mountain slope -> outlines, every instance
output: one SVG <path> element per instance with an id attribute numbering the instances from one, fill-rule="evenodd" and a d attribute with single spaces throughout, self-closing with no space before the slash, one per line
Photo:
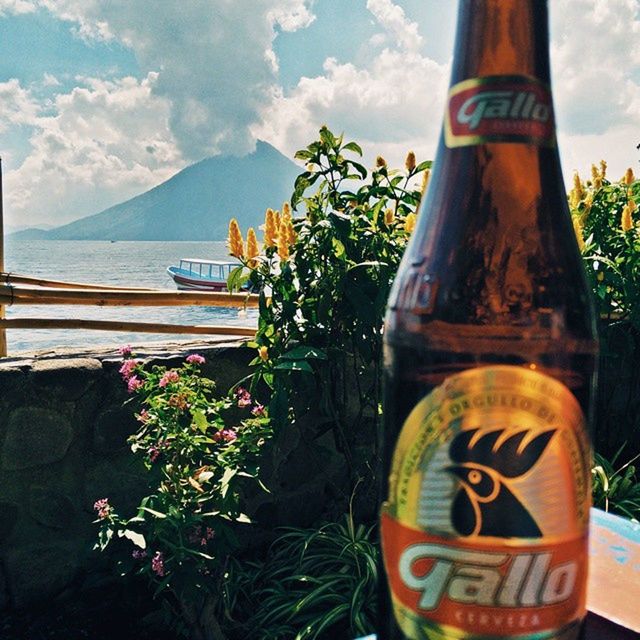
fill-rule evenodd
<path id="1" fill-rule="evenodd" d="M 188 167 L 165 182 L 138 196 L 98 213 L 38 235 L 38 238 L 80 240 L 224 240 L 227 236 L 228 222 L 231 217 L 237 218 L 242 229 L 262 224 L 266 207 L 279 208 L 291 195 L 295 178 L 301 169 L 266 142 L 258 142 L 255 153 L 239 158 L 219 156 L 207 159 Z"/>

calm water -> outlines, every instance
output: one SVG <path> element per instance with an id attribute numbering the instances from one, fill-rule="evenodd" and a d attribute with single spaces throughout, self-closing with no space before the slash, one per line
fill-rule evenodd
<path id="1" fill-rule="evenodd" d="M 5 242 L 5 270 L 19 274 L 58 280 L 108 285 L 141 286 L 176 290 L 175 286 L 165 269 L 182 258 L 228 259 L 225 242 L 138 242 L 82 241 L 19 241 L 8 238 Z M 245 317 L 239 310 L 201 307 L 108 307 L 85 306 L 17 305 L 6 309 L 7 318 L 36 317 L 161 322 L 176 324 L 231 324 L 249 326 L 256 324 L 256 310 L 249 310 Z M 9 329 L 7 335 L 9 356 L 18 352 L 59 347 L 80 347 L 122 344 L 197 338 L 186 334 L 131 334 L 120 332 L 60 330 Z"/>

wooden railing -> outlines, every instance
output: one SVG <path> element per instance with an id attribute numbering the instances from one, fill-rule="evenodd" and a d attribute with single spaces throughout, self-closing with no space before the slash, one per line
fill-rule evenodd
<path id="1" fill-rule="evenodd" d="M 158 306 L 203 306 L 210 307 L 255 308 L 258 304 L 257 294 L 178 291 L 129 287 L 118 287 L 47 280 L 0 271 L 0 307 L 19 305 L 77 305 L 141 307 Z M 0 333 L 10 329 L 56 329 L 120 331 L 148 333 L 185 334 L 231 336 L 255 336 L 255 328 L 224 325 L 196 325 L 106 320 L 43 318 L 24 317 L 10 319 L 0 316 Z M 0 348 L 0 358 L 7 355 L 5 340 L 3 352 Z"/>

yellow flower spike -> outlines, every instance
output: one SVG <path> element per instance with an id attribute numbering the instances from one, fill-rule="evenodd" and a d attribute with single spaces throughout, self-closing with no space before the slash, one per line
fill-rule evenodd
<path id="1" fill-rule="evenodd" d="M 416 165 L 416 157 L 414 152 L 413 151 L 409 151 L 406 157 L 405 164 L 405 166 L 408 172 L 412 172 L 415 169 Z"/>
<path id="2" fill-rule="evenodd" d="M 583 223 L 586 218 L 593 204 L 593 193 L 591 192 L 589 193 L 588 193 L 583 202 L 583 204 L 585 208 L 582 218 Z"/>
<path id="3" fill-rule="evenodd" d="M 604 279 L 604 273 L 603 271 L 599 271 L 596 277 L 599 282 L 602 282 Z"/>
<path id="4" fill-rule="evenodd" d="M 288 239 L 287 228 L 283 225 L 280 229 L 278 236 L 277 251 L 279 256 L 282 261 L 286 261 L 289 257 L 289 244 Z"/>
<path id="5" fill-rule="evenodd" d="M 268 348 L 265 346 L 261 346 L 259 347 L 258 348 L 258 354 L 260 358 L 263 362 L 265 362 L 269 359 Z"/>
<path id="6" fill-rule="evenodd" d="M 282 220 L 281 219 L 281 215 L 280 211 L 275 211 L 274 215 L 275 217 L 275 225 L 277 233 L 279 234 Z"/>
<path id="7" fill-rule="evenodd" d="M 637 210 L 637 206 L 634 200 L 629 200 L 627 204 L 632 214 Z"/>
<path id="8" fill-rule="evenodd" d="M 387 163 L 385 159 L 381 156 L 377 156 L 376 161 L 376 168 L 385 168 L 387 167 Z"/>
<path id="9" fill-rule="evenodd" d="M 601 160 L 600 163 L 600 176 L 603 180 L 606 176 L 607 164 L 605 160 Z"/>
<path id="10" fill-rule="evenodd" d="M 276 246 L 277 242 L 277 230 L 274 211 L 269 207 L 266 212 L 265 219 L 264 246 L 267 247 L 271 247 Z"/>
<path id="11" fill-rule="evenodd" d="M 282 211 L 281 224 L 287 225 L 291 220 L 291 208 L 289 202 L 284 202 L 286 203 L 283 203 Z"/>
<path id="12" fill-rule="evenodd" d="M 232 218 L 229 224 L 229 234 L 227 244 L 231 255 L 238 258 L 243 258 L 244 252 L 243 240 L 239 225 L 236 219 Z"/>
<path id="13" fill-rule="evenodd" d="M 388 227 L 392 225 L 394 220 L 394 213 L 392 209 L 388 207 L 385 211 L 384 218 L 385 225 Z"/>
<path id="14" fill-rule="evenodd" d="M 297 239 L 297 235 L 294 229 L 293 224 L 290 219 L 285 228 L 286 233 L 287 241 L 290 246 L 294 245 Z"/>
<path id="15" fill-rule="evenodd" d="M 634 172 L 633 171 L 631 167 L 628 167 L 626 171 L 623 180 L 624 184 L 628 186 L 632 184 L 635 180 Z"/>
<path id="16" fill-rule="evenodd" d="M 573 187 L 573 193 L 574 191 L 579 203 L 584 197 L 584 188 L 578 172 L 574 172 L 573 182 L 574 186 Z"/>
<path id="17" fill-rule="evenodd" d="M 601 189 L 602 185 L 602 176 L 598 168 L 594 163 L 591 167 L 592 185 L 595 190 Z"/>
<path id="18" fill-rule="evenodd" d="M 574 216 L 572 219 L 575 234 L 579 249 L 582 253 L 585 247 L 585 244 L 583 236 L 583 229 L 582 224 L 578 216 Z"/>
<path id="19" fill-rule="evenodd" d="M 576 189 L 572 189 L 569 195 L 569 204 L 571 209 L 577 209 L 580 203 L 580 199 L 575 190 Z"/>
<path id="20" fill-rule="evenodd" d="M 250 268 L 254 268 L 258 265 L 256 258 L 259 254 L 259 250 L 258 243 L 255 231 L 252 227 L 247 230 L 247 246 L 246 257 L 248 261 L 248 265 Z"/>
<path id="21" fill-rule="evenodd" d="M 626 232 L 632 229 L 634 225 L 632 215 L 631 209 L 628 204 L 622 209 L 621 222 L 621 229 Z"/>
<path id="22" fill-rule="evenodd" d="M 407 233 L 412 233 L 415 227 L 416 223 L 416 213 L 410 213 L 406 216 L 404 224 L 404 228 Z"/>

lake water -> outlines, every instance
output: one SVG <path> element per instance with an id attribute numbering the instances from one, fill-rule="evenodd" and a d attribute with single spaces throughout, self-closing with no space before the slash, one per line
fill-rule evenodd
<path id="1" fill-rule="evenodd" d="M 27 241 L 5 238 L 5 271 L 18 274 L 57 280 L 116 286 L 139 286 L 176 290 L 175 285 L 166 272 L 167 267 L 178 262 L 180 258 L 229 259 L 224 242 L 172 242 L 48 241 Z M 120 307 L 29 305 L 16 305 L 6 308 L 6 317 L 62 318 L 157 322 L 176 324 L 227 324 L 252 326 L 257 324 L 257 310 L 248 310 L 246 315 L 236 309 L 196 307 Z M 7 333 L 8 354 L 59 347 L 117 346 L 128 344 L 186 339 L 206 339 L 206 336 L 196 336 L 185 334 L 134 334 L 104 331 L 9 329 Z"/>

